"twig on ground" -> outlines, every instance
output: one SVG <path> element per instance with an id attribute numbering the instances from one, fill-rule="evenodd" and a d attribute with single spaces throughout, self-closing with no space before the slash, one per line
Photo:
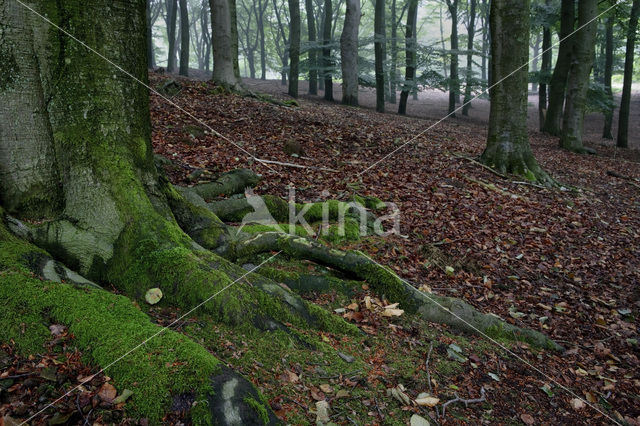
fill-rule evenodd
<path id="1" fill-rule="evenodd" d="M 457 402 L 462 402 L 467 408 L 468 404 L 486 402 L 486 392 L 483 386 L 480 391 L 481 397 L 473 399 L 465 399 L 461 398 L 455 393 L 455 398 L 450 400 L 446 402 L 442 405 L 442 417 L 444 417 L 446 413 L 446 407 L 451 404 Z"/>
<path id="2" fill-rule="evenodd" d="M 425 365 L 426 372 L 427 376 L 429 391 L 430 394 L 433 395 L 433 391 L 431 382 L 431 378 L 429 368 L 429 362 L 433 347 L 433 343 L 431 341 L 428 353 L 426 358 Z"/>
<path id="3" fill-rule="evenodd" d="M 451 155 L 457 158 L 459 158 L 464 159 L 482 167 L 494 174 L 504 179 L 509 179 L 508 176 L 507 176 L 488 166 L 470 157 L 468 157 L 464 155 L 453 153 L 451 153 Z"/>
<path id="4" fill-rule="evenodd" d="M 633 178 L 628 176 L 622 175 L 614 171 L 609 170 L 605 173 L 609 176 L 610 176 L 623 180 L 627 181 L 629 184 L 639 189 L 640 189 L 640 184 L 636 183 L 636 179 Z"/>
<path id="5" fill-rule="evenodd" d="M 284 162 L 275 161 L 275 160 L 258 159 L 254 161 L 262 163 L 272 164 L 296 168 L 302 168 L 334 172 L 338 172 L 338 170 L 324 167 L 310 166 L 303 165 L 299 164 Z"/>

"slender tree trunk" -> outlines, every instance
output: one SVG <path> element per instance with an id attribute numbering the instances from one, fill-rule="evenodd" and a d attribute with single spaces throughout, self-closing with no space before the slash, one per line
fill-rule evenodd
<path id="1" fill-rule="evenodd" d="M 236 89 L 241 88 L 241 81 L 238 62 L 238 39 L 236 21 L 235 0 L 210 0 L 211 18 L 214 36 L 212 38 L 212 43 L 214 58 L 213 80 L 217 83 L 223 85 Z"/>
<path id="2" fill-rule="evenodd" d="M 258 13 L 259 11 L 258 22 L 259 39 L 260 47 L 260 58 L 261 76 L 261 80 L 266 80 L 266 49 L 265 42 L 264 19 L 264 15 L 266 7 L 267 0 L 258 0 Z M 263 1 L 265 2 L 265 6 L 263 6 Z"/>
<path id="3" fill-rule="evenodd" d="M 543 28 L 543 32 L 542 49 L 543 49 L 542 60 L 540 75 L 540 82 L 538 90 L 539 96 L 539 128 L 542 132 L 544 125 L 545 117 L 547 109 L 547 95 L 548 87 L 547 83 L 550 77 L 552 57 L 552 36 L 550 27 L 546 24 Z M 549 7 L 551 0 L 546 0 L 545 4 Z"/>
<path id="4" fill-rule="evenodd" d="M 289 38 L 290 42 L 289 53 L 290 62 L 289 83 L 288 94 L 294 98 L 298 97 L 299 60 L 300 52 L 300 9 L 299 0 L 288 0 L 290 17 L 290 27 Z"/>
<path id="5" fill-rule="evenodd" d="M 605 112 L 604 117 L 605 121 L 603 129 L 603 138 L 608 139 L 613 139 L 612 130 L 613 112 L 614 114 L 612 87 L 612 77 L 614 53 L 614 36 L 613 32 L 614 28 L 614 16 L 609 16 L 606 21 L 605 48 L 604 80 L 605 89 L 611 103 L 611 108 Z"/>
<path id="6" fill-rule="evenodd" d="M 458 41 L 458 0 L 446 0 L 451 17 L 452 22 L 451 25 L 451 51 L 450 74 L 449 97 L 449 104 L 448 111 L 451 116 L 455 117 L 456 102 L 459 100 L 459 86 L 460 88 L 458 69 L 458 54 L 457 52 L 459 48 Z"/>
<path id="7" fill-rule="evenodd" d="M 176 71 L 176 35 L 178 0 L 167 0 L 169 18 L 168 35 L 168 53 L 167 72 L 171 73 Z"/>
<path id="8" fill-rule="evenodd" d="M 313 95 L 317 95 L 318 91 L 317 59 L 316 36 L 315 18 L 313 0 L 305 0 L 305 5 L 307 20 L 309 48 L 308 55 L 309 65 L 308 86 L 309 94 Z"/>
<path id="9" fill-rule="evenodd" d="M 376 86 L 376 112 L 384 112 L 385 108 L 385 87 L 384 68 L 385 46 L 386 41 L 385 28 L 385 4 L 384 0 L 375 0 L 374 33 L 375 72 Z"/>
<path id="10" fill-rule="evenodd" d="M 181 39 L 180 62 L 179 75 L 188 76 L 189 72 L 190 42 L 189 19 L 187 5 L 187 0 L 179 0 L 180 8 L 180 19 Z"/>
<path id="11" fill-rule="evenodd" d="M 397 18 L 397 0 L 392 0 L 391 11 L 391 64 L 389 72 L 389 91 L 388 102 L 392 104 L 396 104 L 397 78 L 397 69 L 398 51 L 397 42 L 398 34 L 397 29 L 398 25 Z"/>
<path id="12" fill-rule="evenodd" d="M 448 78 L 447 57 L 445 53 L 446 49 L 444 33 L 444 25 L 443 23 L 444 19 L 444 15 L 442 5 L 442 3 L 439 3 L 439 22 L 440 36 L 443 61 L 443 74 L 446 80 Z"/>
<path id="13" fill-rule="evenodd" d="M 418 0 L 409 0 L 405 39 L 406 51 L 405 55 L 406 57 L 405 80 L 401 93 L 399 105 L 398 114 L 402 115 L 406 115 L 406 109 L 408 97 L 414 83 L 416 63 L 416 19 L 418 3 Z"/>
<path id="14" fill-rule="evenodd" d="M 323 37 L 324 37 L 322 53 L 323 58 L 324 92 L 324 99 L 328 101 L 333 101 L 333 89 L 332 72 L 333 64 L 331 58 L 331 42 L 332 44 L 331 32 L 333 15 L 332 4 L 332 0 L 325 0 L 324 6 Z"/>
<path id="15" fill-rule="evenodd" d="M 346 11 L 343 29 L 341 37 L 341 52 L 343 91 L 342 103 L 347 105 L 358 106 L 358 37 L 361 13 L 360 6 L 360 0 L 346 0 Z"/>
<path id="16" fill-rule="evenodd" d="M 538 67 L 539 59 L 540 45 L 542 40 L 541 38 L 541 34 L 537 31 L 535 42 L 533 46 L 533 54 L 534 58 L 532 62 L 532 67 L 531 72 L 535 73 L 539 71 Z M 532 92 L 538 91 L 538 84 L 535 80 L 532 84 Z"/>
<path id="17" fill-rule="evenodd" d="M 633 72 L 634 53 L 638 19 L 640 12 L 640 0 L 634 0 L 632 5 L 631 14 L 628 25 L 626 50 L 624 72 L 624 76 L 622 96 L 619 115 L 617 141 L 617 146 L 623 148 L 628 148 L 628 132 L 630 111 L 631 91 Z"/>
<path id="18" fill-rule="evenodd" d="M 469 0 L 469 15 L 468 32 L 467 55 L 465 86 L 464 105 L 462 111 L 462 116 L 468 116 L 468 111 L 471 107 L 472 88 L 473 84 L 472 64 L 473 56 L 472 52 L 474 48 L 475 25 L 476 13 L 476 0 Z"/>
<path id="19" fill-rule="evenodd" d="M 511 173 L 522 176 L 531 181 L 548 182 L 548 176 L 541 170 L 534 157 L 529 144 L 527 122 L 528 88 L 528 67 L 518 69 L 529 60 L 529 0 L 491 0 L 490 13 L 491 51 L 491 74 L 494 81 L 505 80 L 490 89 L 491 93 L 490 114 L 487 146 L 481 157 L 484 163 L 504 173 Z M 517 70 L 510 78 L 504 78 Z"/>
<path id="20" fill-rule="evenodd" d="M 559 36 L 562 41 L 559 47 L 556 63 L 550 82 L 549 98 L 548 107 L 545 120 L 544 131 L 550 135 L 559 136 L 561 132 L 563 109 L 568 75 L 571 64 L 574 39 L 577 34 L 564 40 L 567 37 L 574 31 L 575 21 L 575 0 L 562 0 L 561 9 L 561 26 Z"/>
<path id="21" fill-rule="evenodd" d="M 486 82 L 488 78 L 487 71 L 487 59 L 489 51 L 488 19 L 489 7 L 487 0 L 482 0 L 482 10 L 483 8 L 482 17 L 482 51 L 481 72 L 481 76 L 482 80 Z"/>
<path id="22" fill-rule="evenodd" d="M 417 65 L 417 50 L 418 46 L 417 42 L 418 36 L 418 28 L 417 21 L 418 17 L 417 8 L 415 13 L 414 18 L 412 22 L 413 28 L 415 53 L 414 62 L 416 69 L 414 69 L 413 78 L 412 82 L 413 86 L 411 91 L 413 100 L 416 101 L 418 100 L 418 94 L 419 90 L 417 78 L 417 71 L 416 73 Z"/>
<path id="23" fill-rule="evenodd" d="M 586 112 L 587 94 L 590 83 L 590 75 L 593 67 L 595 40 L 597 29 L 596 17 L 598 12 L 598 0 L 579 0 L 578 9 L 578 28 L 587 25 L 574 35 L 573 57 L 568 77 L 567 89 L 560 142 L 560 146 L 565 149 L 577 152 L 584 152 L 582 137 L 583 131 L 584 116 Z"/>
<path id="24" fill-rule="evenodd" d="M 210 71 L 211 63 L 211 29 L 209 25 L 209 18 L 210 14 L 209 5 L 209 0 L 202 0 L 202 4 L 203 12 L 202 16 L 201 23 L 203 38 L 205 42 L 205 61 L 204 63 L 205 69 L 208 73 Z"/>
<path id="25" fill-rule="evenodd" d="M 155 54 L 153 40 L 153 28 L 151 14 L 151 0 L 146 0 L 146 10 L 147 32 L 147 59 L 148 67 L 152 69 L 156 68 L 155 58 Z"/>

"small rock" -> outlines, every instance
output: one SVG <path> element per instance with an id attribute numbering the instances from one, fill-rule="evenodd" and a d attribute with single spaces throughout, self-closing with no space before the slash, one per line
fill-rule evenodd
<path id="1" fill-rule="evenodd" d="M 330 412 L 331 412 L 329 404 L 326 400 L 316 402 L 316 425 L 320 426 L 324 425 L 330 421 Z"/>
<path id="2" fill-rule="evenodd" d="M 427 420 L 420 416 L 416 414 L 413 414 L 410 420 L 410 426 L 430 426 L 430 424 Z"/>
<path id="3" fill-rule="evenodd" d="M 145 299 L 149 304 L 153 305 L 158 303 L 161 299 L 163 295 L 161 289 L 157 288 L 152 288 L 147 291 L 145 295 Z"/>
<path id="4" fill-rule="evenodd" d="M 339 357 L 348 363 L 353 363 L 355 360 L 356 359 L 352 356 L 345 354 L 341 352 L 338 352 Z"/>

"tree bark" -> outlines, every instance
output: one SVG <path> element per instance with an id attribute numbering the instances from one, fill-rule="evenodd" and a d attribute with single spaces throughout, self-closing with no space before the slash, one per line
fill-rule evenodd
<path id="1" fill-rule="evenodd" d="M 331 45 L 332 41 L 331 32 L 333 15 L 332 4 L 332 0 L 325 0 L 324 4 L 323 37 L 324 38 L 322 51 L 324 84 L 324 99 L 328 101 L 333 101 L 333 90 L 332 71 L 333 65 L 331 57 Z"/>
<path id="2" fill-rule="evenodd" d="M 397 71 L 398 49 L 397 44 L 398 34 L 397 29 L 398 25 L 397 16 L 397 0 L 392 0 L 391 9 L 391 61 L 389 73 L 389 87 L 388 102 L 392 104 L 396 104 L 397 78 Z"/>
<path id="3" fill-rule="evenodd" d="M 343 94 L 342 103 L 346 105 L 358 106 L 358 36 L 361 12 L 360 7 L 360 0 L 346 0 L 346 11 L 343 30 L 341 36 L 341 56 L 342 68 Z"/>
<path id="4" fill-rule="evenodd" d="M 487 59 L 489 48 L 488 22 L 489 6 L 486 0 L 482 0 L 482 50 L 481 73 L 481 77 L 483 81 L 487 81 L 488 77 L 487 72 Z"/>
<path id="5" fill-rule="evenodd" d="M 176 56 L 176 30 L 177 18 L 178 0 L 167 0 L 169 20 L 169 25 L 167 30 L 168 34 L 168 53 L 167 72 L 171 73 L 175 72 L 177 59 Z"/>
<path id="6" fill-rule="evenodd" d="M 462 111 L 462 116 L 468 116 L 468 111 L 471 107 L 471 103 L 473 75 L 472 71 L 475 28 L 476 12 L 476 0 L 469 0 L 469 13 L 468 32 L 467 55 L 465 86 L 464 105 Z"/>
<path id="7" fill-rule="evenodd" d="M 576 152 L 584 152 L 582 137 L 583 133 L 584 116 L 586 112 L 587 94 L 590 83 L 590 75 L 593 67 L 595 40 L 597 25 L 596 17 L 598 12 L 598 0 L 579 0 L 578 7 L 578 27 L 582 29 L 573 36 L 574 40 L 571 66 L 569 71 L 560 143 L 561 148 Z"/>
<path id="8" fill-rule="evenodd" d="M 491 97 L 488 138 L 486 148 L 481 157 L 482 162 L 504 173 L 510 173 L 522 176 L 528 180 L 549 183 L 550 179 L 537 163 L 529 146 L 527 121 L 528 87 L 528 68 L 524 67 L 490 89 Z M 498 82 L 527 62 L 529 57 L 529 0 L 491 0 L 490 13 L 491 51 L 491 73 L 493 81 Z"/>
<path id="9" fill-rule="evenodd" d="M 153 27 L 151 5 L 151 0 L 147 0 L 146 7 L 147 33 L 147 61 L 149 69 L 156 69 L 155 57 L 155 53 L 153 41 Z"/>
<path id="10" fill-rule="evenodd" d="M 640 0 L 634 0 L 632 6 L 627 32 L 627 39 L 625 59 L 623 88 L 618 123 L 617 146 L 623 148 L 628 148 L 628 132 L 630 111 L 631 89 L 633 77 L 634 57 L 634 53 L 637 29 L 638 19 L 640 12 Z"/>
<path id="11" fill-rule="evenodd" d="M 384 112 L 385 108 L 385 83 L 384 72 L 385 50 L 386 39 L 385 28 L 385 4 L 384 0 L 375 0 L 374 33 L 375 69 L 376 91 L 376 112 Z"/>
<path id="12" fill-rule="evenodd" d="M 538 109 L 539 113 L 539 130 L 543 131 L 547 108 L 548 90 L 548 83 L 551 71 L 552 51 L 552 35 L 549 25 L 545 25 L 543 28 L 543 33 L 542 48 L 543 50 L 538 91 L 539 103 Z M 546 0 L 546 5 L 549 6 L 551 0 Z"/>
<path id="13" fill-rule="evenodd" d="M 180 8 L 180 20 L 181 38 L 180 61 L 179 74 L 183 76 L 188 76 L 189 74 L 190 41 L 189 20 L 187 5 L 187 0 L 179 0 Z"/>
<path id="14" fill-rule="evenodd" d="M 563 40 L 559 47 L 556 63 L 550 83 L 548 109 L 547 109 L 544 127 L 544 132 L 556 136 L 560 136 L 566 87 L 569 70 L 571 65 L 573 45 L 575 37 L 567 37 L 574 31 L 575 21 L 575 0 L 562 0 L 561 9 L 561 26 L 559 34 L 560 39 Z"/>
<path id="15" fill-rule="evenodd" d="M 218 84 L 229 87 L 233 89 L 241 89 L 242 85 L 240 75 L 238 63 L 238 37 L 237 33 L 235 0 L 210 0 L 211 18 L 213 34 L 212 41 L 214 60 L 213 80 Z"/>
<path id="16" fill-rule="evenodd" d="M 609 16 L 606 21 L 605 48 L 604 80 L 604 84 L 607 95 L 611 103 L 611 108 L 605 112 L 604 117 L 605 121 L 603 129 L 603 138 L 613 140 L 612 129 L 613 116 L 614 110 L 613 103 L 612 82 L 612 78 L 614 54 L 614 36 L 613 32 L 614 26 L 614 16 Z"/>
<path id="17" fill-rule="evenodd" d="M 318 91 L 317 57 L 316 38 L 315 18 L 313 0 L 305 0 L 305 5 L 307 21 L 309 46 L 308 51 L 309 68 L 308 79 L 309 79 L 308 86 L 309 95 L 317 95 Z"/>
<path id="18" fill-rule="evenodd" d="M 288 0 L 290 16 L 290 26 L 289 39 L 290 43 L 289 54 L 290 69 L 289 76 L 289 82 L 288 93 L 292 98 L 298 98 L 299 61 L 300 51 L 300 9 L 299 0 Z"/>
<path id="19" fill-rule="evenodd" d="M 402 115 L 406 115 L 406 108 L 408 97 L 414 83 L 416 63 L 416 19 L 418 3 L 418 0 L 410 0 L 409 2 L 406 29 L 405 37 L 406 51 L 405 55 L 406 57 L 405 80 L 400 97 L 398 114 Z"/>
<path id="20" fill-rule="evenodd" d="M 453 117 L 455 117 L 456 102 L 458 101 L 459 95 L 459 87 L 458 60 L 458 10 L 458 0 L 446 0 L 452 21 L 451 26 L 451 38 L 450 42 L 451 46 L 451 58 L 450 67 L 449 102 L 448 113 Z"/>
<path id="21" fill-rule="evenodd" d="M 533 45 L 533 54 L 534 58 L 532 62 L 532 68 L 530 72 L 535 73 L 539 71 L 538 67 L 540 47 L 541 41 L 542 43 L 541 34 L 537 32 L 535 41 Z M 532 84 L 532 91 L 537 93 L 538 89 L 538 84 L 535 80 Z"/>

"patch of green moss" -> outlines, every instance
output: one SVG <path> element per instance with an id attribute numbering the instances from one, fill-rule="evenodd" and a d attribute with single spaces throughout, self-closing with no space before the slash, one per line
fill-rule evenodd
<path id="1" fill-rule="evenodd" d="M 265 425 L 269 423 L 269 417 L 267 408 L 260 402 L 256 400 L 252 397 L 246 397 L 242 400 L 248 405 L 257 413 L 259 418 L 262 420 Z"/>

